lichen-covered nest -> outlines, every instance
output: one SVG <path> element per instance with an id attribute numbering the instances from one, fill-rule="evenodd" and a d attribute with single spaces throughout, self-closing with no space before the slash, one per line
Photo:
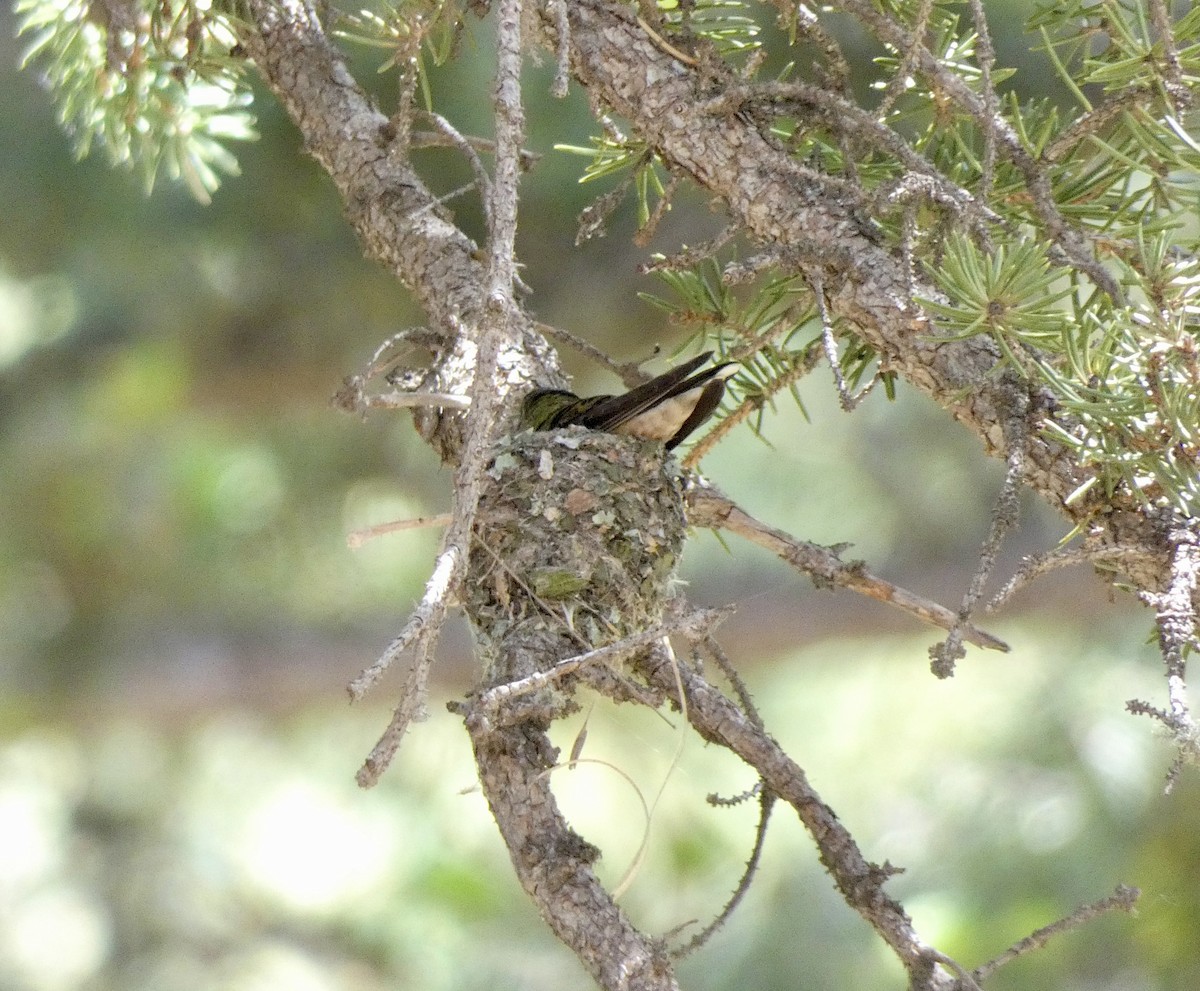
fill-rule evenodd
<path id="1" fill-rule="evenodd" d="M 464 605 L 491 668 L 484 681 L 492 684 L 521 677 L 568 657 L 642 631 L 658 622 L 668 599 L 686 531 L 681 472 L 659 443 L 572 428 L 554 431 L 517 433 L 499 442 L 478 510 Z"/>

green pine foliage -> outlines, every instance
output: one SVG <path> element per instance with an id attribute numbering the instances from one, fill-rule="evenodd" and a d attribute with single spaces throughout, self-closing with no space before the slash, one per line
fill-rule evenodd
<path id="1" fill-rule="evenodd" d="M 427 60 L 436 66 L 442 65 L 455 53 L 460 37 L 463 13 L 460 4 L 447 0 L 377 0 L 373 5 L 353 11 L 339 12 L 336 22 L 335 35 L 353 43 L 382 51 L 387 55 L 378 68 L 379 74 L 394 69 L 406 76 L 414 74 L 419 84 L 425 110 L 434 111 L 433 96 L 429 86 Z"/>
<path id="2" fill-rule="evenodd" d="M 852 96 L 850 74 L 863 72 L 863 59 L 847 56 L 836 19 L 788 4 L 771 31 L 762 7 L 742 0 L 644 0 L 634 8 L 649 33 L 703 70 L 717 94 L 723 81 L 744 91 L 741 104 L 807 168 L 836 177 L 858 191 L 862 218 L 921 275 L 933 335 L 951 339 L 982 335 L 994 340 L 1002 362 L 1049 390 L 1057 409 L 1045 429 L 1095 471 L 1084 491 L 1199 512 L 1197 256 L 1200 252 L 1200 118 L 1193 106 L 1200 66 L 1200 7 L 1181 13 L 1163 38 L 1150 4 L 1105 0 L 1037 3 L 1025 26 L 1040 66 L 1001 65 L 985 25 L 975 24 L 967 4 L 892 0 L 857 13 L 881 45 L 864 81 L 875 96 L 860 107 Z M 227 142 L 254 136 L 233 15 L 203 0 L 17 0 L 27 61 L 44 76 L 80 155 L 98 146 L 115 163 L 138 168 L 148 189 L 160 174 L 182 177 L 201 200 L 236 166 Z M 789 265 L 757 264 L 745 281 L 761 299 L 735 305 L 722 287 L 730 272 L 703 267 L 674 275 L 677 317 L 704 323 L 701 332 L 722 350 L 749 361 L 741 399 L 795 389 L 797 364 L 809 361 L 819 340 L 851 388 L 878 375 L 878 357 L 850 326 L 828 325 L 808 277 Z M 380 70 L 400 73 L 405 93 L 417 84 L 432 110 L 425 61 L 440 64 L 455 55 L 466 7 L 452 0 L 368 0 L 352 11 L 324 10 L 343 38 L 385 50 Z M 583 178 L 618 183 L 584 212 L 580 238 L 595 235 L 626 196 L 633 193 L 642 244 L 669 212 L 679 180 L 642 137 L 607 116 L 589 146 L 557 146 L 589 158 Z M 725 244 L 746 251 L 731 235 L 717 246 L 656 267 L 706 266 Z M 939 68 L 933 72 L 910 50 L 910 38 L 920 37 Z M 900 25 L 905 44 L 870 21 L 873 16 Z M 1045 80 L 1057 79 L 1059 96 L 1044 96 Z M 987 4 L 988 16 L 1002 17 L 1008 6 Z"/>
<path id="3" fill-rule="evenodd" d="M 723 55 L 750 52 L 760 47 L 758 24 L 748 12 L 748 5 L 741 0 L 657 0 L 657 9 L 666 28 L 673 31 L 685 31 L 706 39 Z"/>
<path id="4" fill-rule="evenodd" d="M 872 223 L 890 244 L 905 253 L 936 292 L 920 301 L 934 319 L 930 333 L 945 340 L 984 335 L 995 341 L 1001 361 L 1049 391 L 1055 409 L 1044 429 L 1094 472 L 1078 491 L 1200 514 L 1200 115 L 1191 107 L 1200 73 L 1200 7 L 1173 21 L 1171 40 L 1159 38 L 1146 4 L 1098 0 L 1038 4 L 1026 26 L 1044 70 L 1028 81 L 1016 67 L 1002 65 L 964 5 L 891 0 L 883 9 L 921 37 L 940 65 L 941 76 L 914 70 L 912 52 L 890 45 L 875 60 L 871 87 L 881 96 L 857 118 L 833 84 L 845 69 L 829 25 L 801 24 L 793 10 L 781 16 L 782 37 L 742 36 L 787 63 L 767 85 L 753 78 L 760 63 L 731 66 L 765 94 L 756 106 L 770 108 L 771 130 L 805 166 L 847 179 L 860 189 Z M 761 345 L 762 396 L 796 385 L 788 373 L 823 329 L 807 280 L 784 268 L 757 269 L 762 306 L 736 308 L 710 255 L 694 259 L 685 254 L 684 269 L 666 274 L 675 299 L 656 301 L 730 353 Z M 654 150 L 609 122 L 590 148 L 564 148 L 591 157 L 584 179 L 658 171 Z M 851 386 L 878 372 L 877 355 L 849 327 L 834 326 L 842 374 Z M 811 305 L 778 343 L 780 286 Z M 1083 267 L 1063 249 L 1055 216 L 1077 228 L 1083 252 L 1097 264 Z M 668 36 L 682 45 L 688 38 L 675 3 L 659 4 Z M 977 96 L 994 123 L 946 94 L 951 83 Z M 729 26 L 756 7 L 731 0 L 719 7 Z M 639 223 L 654 214 L 643 190 L 667 187 L 625 182 L 639 191 Z M 1058 79 L 1062 97 L 1034 96 L 1048 78 Z M 805 64 L 817 64 L 807 83 L 786 89 Z M 805 61 L 815 42 L 827 59 Z M 827 93 L 825 104 L 809 95 L 819 85 Z M 712 49 L 728 56 L 735 49 L 717 43 Z M 1014 135 L 1018 151 L 999 147 Z M 746 397 L 734 385 L 728 401 Z M 724 279 L 741 267 L 729 262 Z"/>
<path id="5" fill-rule="evenodd" d="M 149 193 L 160 173 L 183 181 L 195 199 L 205 203 L 219 186 L 221 173 L 237 174 L 238 166 L 226 143 L 255 138 L 254 120 L 247 108 L 251 100 L 236 51 L 236 37 L 231 19 L 201 0 L 113 0 L 107 3 L 82 0 L 17 0 L 20 34 L 29 41 L 22 65 L 38 69 L 56 101 L 59 117 L 81 158 L 97 147 L 116 165 L 136 169 Z"/>

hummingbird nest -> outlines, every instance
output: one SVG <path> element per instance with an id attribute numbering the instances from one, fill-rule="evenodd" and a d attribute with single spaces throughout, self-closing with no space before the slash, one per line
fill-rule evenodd
<path id="1" fill-rule="evenodd" d="M 686 534 L 682 471 L 659 443 L 572 427 L 553 431 L 524 431 L 504 438 L 498 443 L 478 509 L 467 586 L 463 591 L 463 606 L 475 629 L 487 663 L 484 687 L 502 684 L 548 668 L 561 660 L 613 643 L 656 625 L 673 593 L 674 577 Z"/>

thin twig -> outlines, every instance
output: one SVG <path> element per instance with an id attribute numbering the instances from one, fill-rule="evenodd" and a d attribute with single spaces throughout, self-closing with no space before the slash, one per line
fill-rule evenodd
<path id="1" fill-rule="evenodd" d="M 640 264 L 637 269 L 640 274 L 652 274 L 665 271 L 681 271 L 690 269 L 711 258 L 742 232 L 741 224 L 730 223 L 717 236 L 698 245 L 687 247 L 673 255 L 656 257 L 652 261 Z"/>
<path id="2" fill-rule="evenodd" d="M 522 29 L 522 0 L 500 0 L 497 6 L 497 63 L 493 104 L 495 116 L 496 153 L 495 162 L 495 186 L 492 197 L 491 213 L 493 226 L 489 228 L 489 305 L 495 305 L 501 297 L 510 307 L 517 274 L 515 245 L 520 174 L 519 159 L 524 136 L 525 120 L 520 88 Z"/>
<path id="3" fill-rule="evenodd" d="M 646 648 L 668 636 L 678 634 L 692 638 L 705 638 L 733 611 L 727 608 L 716 610 L 692 610 L 675 619 L 601 647 L 589 650 L 559 662 L 547 669 L 535 672 L 518 680 L 497 685 L 483 693 L 470 708 L 472 719 L 488 721 L 505 705 L 515 699 L 539 690 L 587 666 L 615 661 Z"/>
<path id="4" fill-rule="evenodd" d="M 604 235 L 607 222 L 635 183 L 640 167 L 650 160 L 648 153 L 633 167 L 628 170 L 626 174 L 614 188 L 599 196 L 581 210 L 577 218 L 578 226 L 575 241 L 577 247 L 590 239 Z"/>
<path id="5" fill-rule="evenodd" d="M 688 491 L 689 522 L 694 526 L 723 528 L 771 551 L 787 563 L 809 575 L 818 584 L 843 587 L 891 605 L 924 622 L 950 630 L 960 622 L 957 613 L 872 574 L 859 562 L 843 563 L 831 549 L 799 540 L 748 515 L 727 497 L 706 482 Z M 980 647 L 1008 652 L 1009 648 L 1003 641 L 969 624 L 964 624 L 961 628 L 963 638 Z"/>
<path id="6" fill-rule="evenodd" d="M 781 13 L 790 18 L 799 36 L 806 38 L 821 50 L 829 65 L 820 67 L 823 76 L 832 75 L 834 87 L 845 96 L 852 96 L 851 81 L 853 75 L 849 63 L 835 37 L 825 31 L 815 11 L 808 5 L 801 3 L 788 2 L 781 6 Z"/>
<path id="7" fill-rule="evenodd" d="M 672 958 L 680 959 L 704 945 L 719 928 L 724 925 L 747 893 L 760 863 L 771 813 L 777 797 L 766 788 L 759 790 L 760 813 L 752 849 L 738 883 L 723 908 L 703 930 L 682 946 L 672 951 Z"/>
<path id="8" fill-rule="evenodd" d="M 1041 156 L 1045 161 L 1052 164 L 1061 160 L 1077 145 L 1087 137 L 1098 134 L 1111 123 L 1122 118 L 1125 114 L 1150 104 L 1156 99 L 1156 95 L 1150 88 L 1140 90 L 1118 92 L 1099 105 L 1084 112 L 1047 145 Z"/>
<path id="9" fill-rule="evenodd" d="M 439 556 L 421 599 L 403 630 L 390 643 L 375 662 L 361 672 L 347 687 L 352 701 L 360 701 L 371 688 L 375 685 L 397 657 L 414 644 L 423 631 L 434 619 L 436 605 L 445 599 L 453 570 L 454 556 L 452 549 Z"/>
<path id="10" fill-rule="evenodd" d="M 972 974 L 951 957 L 931 947 L 924 947 L 923 956 L 947 967 L 957 975 L 958 982 L 953 991 L 982 991 Z"/>
<path id="11" fill-rule="evenodd" d="M 977 195 L 985 203 L 990 197 L 993 185 L 997 152 L 997 139 L 995 122 L 999 116 L 998 107 L 999 100 L 992 78 L 996 55 L 987 21 L 983 0 L 969 0 L 976 31 L 976 51 L 980 72 L 980 84 L 984 106 L 983 123 L 984 150 Z"/>
<path id="12" fill-rule="evenodd" d="M 698 59 L 683 52 L 666 41 L 640 14 L 636 20 L 650 38 L 654 45 L 667 54 L 688 66 L 695 67 L 700 64 Z"/>
<path id="13" fill-rule="evenodd" d="M 471 397 L 458 394 L 390 391 L 386 393 L 364 396 L 362 403 L 363 409 L 399 409 L 419 407 L 435 407 L 450 410 L 464 411 L 471 407 Z"/>
<path id="14" fill-rule="evenodd" d="M 957 618 L 945 640 L 929 648 L 932 671 L 937 678 L 952 677 L 956 662 L 964 656 L 962 641 L 965 629 L 987 582 L 995 567 L 1000 548 L 1007 534 L 1017 522 L 1019 511 L 1019 491 L 1025 475 L 1025 449 L 1022 439 L 1013 437 L 1015 442 L 1008 455 L 1008 468 L 992 514 L 992 525 L 979 553 L 979 563 L 960 605 Z"/>
<path id="15" fill-rule="evenodd" d="M 1002 967 L 1018 957 L 1045 946 L 1055 936 L 1077 929 L 1094 918 L 1115 910 L 1132 911 L 1141 892 L 1137 888 L 1119 885 L 1113 895 L 1093 903 L 1082 905 L 1069 915 L 1047 926 L 1040 928 L 1016 943 L 1002 954 L 976 968 L 972 973 L 976 982 L 983 982 Z"/>
<path id="16" fill-rule="evenodd" d="M 729 682 L 744 712 L 753 725 L 761 729 L 764 728 L 764 722 L 753 701 L 748 689 L 736 668 L 715 637 L 709 636 L 704 639 L 703 645 Z"/>
<path id="17" fill-rule="evenodd" d="M 832 371 L 841 409 L 845 412 L 851 412 L 856 409 L 872 390 L 879 379 L 878 375 L 874 376 L 868 384 L 856 394 L 852 395 L 841 368 L 833 326 L 833 321 L 828 309 L 824 288 L 824 280 L 819 267 L 805 267 L 805 275 L 811 285 L 821 319 L 822 329 L 821 339 L 824 353 Z"/>
<path id="18" fill-rule="evenodd" d="M 424 111 L 423 115 L 445 136 L 452 146 L 459 150 L 467 160 L 475 177 L 474 184 L 479 190 L 483 208 L 485 223 L 488 230 L 492 229 L 493 225 L 491 213 L 493 196 L 491 179 L 483 165 L 472 143 L 441 115 L 431 111 Z"/>
<path id="19" fill-rule="evenodd" d="M 539 323 L 534 326 L 539 333 L 568 346 L 619 375 L 627 386 L 633 387 L 646 381 L 646 376 L 640 372 L 637 363 L 627 362 L 618 362 L 603 351 L 588 341 L 564 329 L 545 324 Z"/>
<path id="20" fill-rule="evenodd" d="M 459 141 L 442 132 L 421 131 L 412 133 L 412 147 L 417 148 L 442 147 L 459 147 Z M 461 135 L 457 135 L 478 153 L 495 154 L 495 144 L 493 140 L 473 135 Z M 523 148 L 520 154 L 522 167 L 527 170 L 537 164 L 544 155 Z"/>
<path id="21" fill-rule="evenodd" d="M 454 545 L 446 545 L 426 586 L 425 593 L 402 633 L 394 640 L 375 663 L 361 673 L 349 686 L 352 700 L 358 700 L 375 684 L 395 659 L 410 646 L 414 647 L 414 660 L 389 724 L 357 773 L 356 782 L 363 788 L 372 787 L 391 762 L 410 724 L 424 717 L 429 672 L 433 662 L 433 651 L 457 569 L 458 551 Z"/>
<path id="22" fill-rule="evenodd" d="M 1193 102 L 1193 96 L 1185 79 L 1168 6 L 1165 0 L 1148 0 L 1150 18 L 1155 30 L 1154 46 L 1161 48 L 1163 61 L 1166 67 L 1164 83 L 1164 88 L 1171 99 L 1176 113 L 1190 107 Z"/>
<path id="23" fill-rule="evenodd" d="M 1060 548 L 1048 553 L 1028 556 L 1023 560 L 1020 567 L 992 598 L 986 606 L 986 611 L 990 613 L 997 610 L 1011 599 L 1013 595 L 1040 576 L 1057 569 L 1092 561 L 1100 552 L 1084 544 L 1075 546 Z"/>
<path id="24" fill-rule="evenodd" d="M 398 345 L 413 342 L 426 347 L 438 337 L 427 326 L 419 325 L 405 328 L 389 336 L 379 345 L 360 374 L 360 378 L 365 381 L 370 379 L 383 372 L 395 359 L 393 352 L 398 351 Z"/>
<path id="25" fill-rule="evenodd" d="M 769 247 L 745 259 L 729 262 L 722 268 L 721 279 L 724 284 L 731 285 L 747 284 L 760 276 L 763 272 L 780 266 L 788 256 L 788 252 L 779 247 Z"/>
<path id="26" fill-rule="evenodd" d="M 633 239 L 635 245 L 644 248 L 652 241 L 664 216 L 671 208 L 673 198 L 681 183 L 680 177 L 676 175 L 671 175 L 658 200 L 646 221 L 634 234 Z"/>
<path id="27" fill-rule="evenodd" d="M 910 33 L 911 41 L 902 49 L 903 57 L 888 83 L 881 101 L 874 111 L 875 116 L 881 123 L 885 122 L 899 98 L 906 90 L 913 73 L 918 53 L 923 42 L 923 38 L 928 28 L 930 16 L 934 8 L 934 0 L 921 0 L 920 6 L 916 10 L 913 17 L 913 26 Z"/>
<path id="28" fill-rule="evenodd" d="M 358 549 L 371 539 L 390 534 L 409 530 L 447 526 L 453 519 L 452 514 L 440 514 L 435 516 L 392 521 L 353 530 L 347 536 L 347 545 L 352 549 Z"/>

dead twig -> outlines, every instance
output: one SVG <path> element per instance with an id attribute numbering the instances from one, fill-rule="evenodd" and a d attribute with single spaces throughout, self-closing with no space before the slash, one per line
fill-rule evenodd
<path id="1" fill-rule="evenodd" d="M 799 540 L 752 517 L 707 482 L 694 488 L 688 492 L 689 520 L 692 525 L 725 529 L 771 551 L 787 563 L 809 575 L 818 583 L 845 588 L 889 604 L 927 623 L 952 631 L 961 620 L 955 612 L 872 574 L 859 562 L 845 563 L 829 548 Z M 1009 648 L 1004 641 L 969 624 L 963 624 L 961 628 L 963 638 L 980 647 L 1008 652 Z"/>
<path id="2" fill-rule="evenodd" d="M 1119 885 L 1113 895 L 1093 903 L 1082 905 L 1069 915 L 1032 933 L 1012 946 L 1003 953 L 972 971 L 971 975 L 976 983 L 984 981 L 1002 967 L 1018 957 L 1045 946 L 1055 936 L 1077 929 L 1087 922 L 1103 914 L 1116 910 L 1131 912 L 1141 894 L 1138 888 Z"/>
<path id="3" fill-rule="evenodd" d="M 451 514 L 440 514 L 433 516 L 391 521 L 353 530 L 347 536 L 347 545 L 352 549 L 357 549 L 372 539 L 389 534 L 414 529 L 441 527 L 449 525 L 453 518 Z"/>

